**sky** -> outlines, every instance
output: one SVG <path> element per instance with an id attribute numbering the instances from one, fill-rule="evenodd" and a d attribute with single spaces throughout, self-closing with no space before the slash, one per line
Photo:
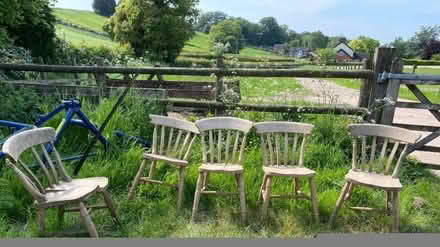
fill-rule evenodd
<path id="1" fill-rule="evenodd" d="M 397 37 L 408 39 L 423 26 L 440 25 L 440 0 L 434 0 L 200 0 L 199 8 L 203 11 L 221 11 L 233 17 L 241 17 L 253 22 L 258 22 L 264 17 L 272 16 L 276 18 L 279 24 L 286 24 L 290 29 L 300 33 L 306 31 L 320 31 L 329 36 L 343 35 L 350 39 L 354 39 L 362 34 L 378 40 L 383 44 L 391 42 Z M 92 10 L 92 0 L 59 0 L 55 7 L 88 10 Z"/>

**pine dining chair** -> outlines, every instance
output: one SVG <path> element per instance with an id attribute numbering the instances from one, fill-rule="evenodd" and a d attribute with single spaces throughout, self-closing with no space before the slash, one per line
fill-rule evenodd
<path id="1" fill-rule="evenodd" d="M 145 152 L 143 155 L 143 160 L 133 181 L 128 196 L 129 200 L 133 199 L 135 195 L 135 191 L 137 186 L 140 181 L 144 182 L 170 186 L 177 189 L 178 193 L 177 204 L 177 210 L 180 209 L 183 201 L 184 181 L 184 175 L 185 169 L 188 165 L 188 160 L 192 146 L 199 132 L 196 126 L 192 122 L 170 117 L 155 115 L 150 115 L 151 121 L 154 126 L 153 135 L 152 148 L 150 152 Z M 165 182 L 153 179 L 155 169 L 158 162 L 174 166 L 179 169 L 179 181 L 177 185 L 165 183 Z M 148 177 L 142 177 L 148 159 L 151 163 Z"/>
<path id="2" fill-rule="evenodd" d="M 199 172 L 193 205 L 192 220 L 194 222 L 197 215 L 201 194 L 220 195 L 234 195 L 238 194 L 240 198 L 241 220 L 244 225 L 247 221 L 247 215 L 244 176 L 243 178 L 244 169 L 242 165 L 243 159 L 243 155 L 246 145 L 246 141 L 247 135 L 253 125 L 252 121 L 230 117 L 213 117 L 196 121 L 196 125 L 200 131 L 202 148 L 203 162 L 199 168 Z M 209 173 L 221 173 L 235 176 L 237 184 L 238 192 L 208 191 Z"/>
<path id="3" fill-rule="evenodd" d="M 73 179 L 67 174 L 59 155 L 54 145 L 56 137 L 55 129 L 47 127 L 45 128 L 37 128 L 24 131 L 12 136 L 3 144 L 2 151 L 5 155 L 7 159 L 7 165 L 12 169 L 26 189 L 32 196 L 34 200 L 34 205 L 38 210 L 40 230 L 41 235 L 45 235 L 45 222 L 46 210 L 49 208 L 58 208 L 58 220 L 59 226 L 63 226 L 64 212 L 80 212 L 81 219 L 83 223 L 87 228 L 91 237 L 98 237 L 98 234 L 89 214 L 94 209 L 108 208 L 115 221 L 120 224 L 114 207 L 111 199 L 107 191 L 108 179 L 104 177 L 93 177 L 89 178 Z M 96 205 L 88 206 L 86 201 L 97 193 L 102 193 L 104 197 L 105 205 L 101 206 Z M 23 161 L 22 156 L 39 164 L 42 176 L 37 176 Z M 53 150 L 49 156 L 45 146 L 48 144 L 52 145 Z"/>
<path id="4" fill-rule="evenodd" d="M 399 232 L 400 202 L 400 193 L 402 185 L 399 179 L 399 173 L 402 162 L 407 156 L 406 150 L 409 144 L 414 144 L 420 137 L 420 135 L 409 130 L 391 126 L 375 124 L 352 124 L 347 127 L 352 138 L 353 147 L 352 160 L 352 167 L 345 177 L 346 181 L 338 199 L 329 221 L 329 225 L 332 226 L 337 213 L 345 201 L 350 198 L 355 186 L 364 186 L 385 191 L 385 208 L 381 209 L 362 207 L 351 207 L 351 209 L 358 210 L 384 210 L 392 215 L 392 232 Z"/>
<path id="5" fill-rule="evenodd" d="M 316 173 L 311 169 L 304 167 L 304 156 L 306 145 L 306 139 L 311 133 L 314 126 L 309 124 L 290 122 L 262 122 L 254 125 L 258 134 L 260 135 L 261 153 L 263 160 L 263 166 L 264 176 L 259 195 L 259 200 L 263 198 L 262 216 L 263 220 L 266 217 L 270 199 L 273 198 L 283 198 L 306 199 L 311 201 L 314 219 L 319 224 L 319 214 L 314 177 Z M 271 195 L 272 187 L 272 180 L 274 176 L 289 177 L 293 177 L 292 189 L 292 195 Z M 299 190 L 300 180 L 302 178 L 308 179 L 310 190 L 310 197 Z"/>

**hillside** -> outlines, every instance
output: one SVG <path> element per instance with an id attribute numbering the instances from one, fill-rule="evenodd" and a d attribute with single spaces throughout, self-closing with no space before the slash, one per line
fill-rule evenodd
<path id="1" fill-rule="evenodd" d="M 95 31 L 102 32 L 102 28 L 106 19 L 106 18 L 98 15 L 91 11 L 54 8 L 54 13 L 57 18 L 69 23 L 81 26 Z M 84 43 L 89 46 L 97 46 L 102 45 L 116 47 L 120 44 L 105 37 L 71 27 L 59 24 L 57 24 L 57 35 L 77 45 Z M 209 43 L 207 34 L 197 32 L 195 36 L 186 44 L 182 52 L 187 53 L 209 53 Z M 244 48 L 239 55 L 246 56 L 273 57 L 281 57 L 264 51 L 252 48 Z"/>

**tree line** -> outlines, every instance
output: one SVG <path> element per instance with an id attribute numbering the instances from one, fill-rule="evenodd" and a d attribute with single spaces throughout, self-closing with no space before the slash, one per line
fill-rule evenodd
<path id="1" fill-rule="evenodd" d="M 319 31 L 297 33 L 286 25 L 279 24 L 275 17 L 264 17 L 257 24 L 240 17 L 232 17 L 220 11 L 202 12 L 198 9 L 199 0 L 121 0 L 116 4 L 115 0 L 94 0 L 93 6 L 96 11 L 104 15 L 111 15 L 105 24 L 103 29 L 116 41 L 129 46 L 137 57 L 147 57 L 151 60 L 172 63 L 181 52 L 186 42 L 190 40 L 197 31 L 209 34 L 209 39 L 212 46 L 219 43 L 229 44 L 233 52 L 237 52 L 245 46 L 272 46 L 276 44 L 285 44 L 290 48 L 300 47 L 319 51 L 324 56 L 330 56 L 330 52 L 339 42 L 345 42 L 357 52 L 373 53 L 375 48 L 380 45 L 379 41 L 366 36 L 360 36 L 355 39 L 350 40 L 342 35 L 338 36 L 328 36 Z M 28 49 L 34 57 L 42 56 L 45 61 L 49 58 L 55 56 L 55 52 L 58 45 L 55 29 L 56 20 L 52 8 L 55 0 L 2 0 L 2 8 L 0 8 L 0 52 L 7 53 L 11 45 Z M 440 26 L 424 26 L 407 40 L 399 37 L 389 44 L 395 47 L 401 57 L 409 58 L 419 57 L 425 59 L 438 58 L 440 51 Z M 97 6 L 105 6 L 114 11 L 107 12 Z"/>

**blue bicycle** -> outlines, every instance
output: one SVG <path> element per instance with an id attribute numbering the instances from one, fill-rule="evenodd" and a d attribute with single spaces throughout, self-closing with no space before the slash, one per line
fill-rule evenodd
<path id="1" fill-rule="evenodd" d="M 52 118 L 57 114 L 64 110 L 66 115 L 58 126 L 56 132 L 56 138 L 53 144 L 57 144 L 65 130 L 69 125 L 78 125 L 86 128 L 90 130 L 98 139 L 104 146 L 105 152 L 108 146 L 108 142 L 104 136 L 99 132 L 97 128 L 88 118 L 85 113 L 81 111 L 81 104 L 80 100 L 76 99 L 71 99 L 69 100 L 63 100 L 59 106 L 55 109 L 49 113 L 45 115 L 39 115 L 37 121 L 32 125 L 23 123 L 1 120 L 0 121 L 0 126 L 4 126 L 13 130 L 12 136 L 13 135 L 25 130 L 37 127 L 41 127 L 45 123 Z M 63 161 L 67 161 L 79 159 L 84 155 L 73 155 L 75 156 L 66 157 L 62 158 Z M 49 144 L 46 148 L 48 152 L 52 152 L 52 148 Z M 0 160 L 5 155 L 0 151 Z M 3 143 L 7 138 L 0 141 L 0 148 Z M 91 156 L 96 154 L 94 152 L 88 155 Z M 77 118 L 73 118 L 76 116 Z"/>

